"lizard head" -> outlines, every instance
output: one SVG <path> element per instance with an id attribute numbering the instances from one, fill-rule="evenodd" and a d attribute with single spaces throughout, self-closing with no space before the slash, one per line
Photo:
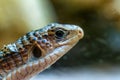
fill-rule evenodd
<path id="1" fill-rule="evenodd" d="M 34 72 L 37 73 L 38 73 L 42 71 L 54 63 L 66 53 L 81 39 L 83 38 L 84 34 L 83 30 L 78 26 L 77 25 L 61 24 L 55 23 L 51 23 L 53 24 L 50 24 L 39 30 L 38 29 L 38 34 L 42 35 L 40 41 L 38 37 L 38 40 L 36 40 L 36 44 L 32 51 L 33 56 L 31 57 L 36 58 L 34 62 L 33 60 L 31 64 L 34 63 L 34 65 L 38 66 L 36 65 L 40 64 L 38 71 Z M 36 32 L 37 34 L 37 31 Z"/>
<path id="2" fill-rule="evenodd" d="M 40 32 L 38 32 L 41 36 L 41 39 L 40 40 L 38 39 L 35 46 L 32 51 L 33 57 L 36 58 L 44 58 L 44 56 L 46 56 L 50 54 L 54 54 L 55 53 L 56 55 L 60 55 L 60 56 L 64 54 L 70 49 L 82 38 L 83 38 L 84 34 L 82 29 L 79 26 L 75 25 L 63 24 L 53 23 L 51 24 L 50 24 L 43 28 L 39 30 L 38 31 Z M 61 52 L 61 53 L 58 52 L 62 51 Z M 37 33 L 37 31 L 36 32 L 34 33 Z"/>

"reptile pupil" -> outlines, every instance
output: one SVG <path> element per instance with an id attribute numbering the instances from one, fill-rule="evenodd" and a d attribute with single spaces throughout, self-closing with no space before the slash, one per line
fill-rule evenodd
<path id="1" fill-rule="evenodd" d="M 42 53 L 40 49 L 36 46 L 33 50 L 33 56 L 36 58 L 40 58 L 42 55 Z"/>
<path id="2" fill-rule="evenodd" d="M 65 34 L 64 31 L 60 30 L 59 30 L 55 32 L 56 37 L 59 38 L 63 38 Z"/>

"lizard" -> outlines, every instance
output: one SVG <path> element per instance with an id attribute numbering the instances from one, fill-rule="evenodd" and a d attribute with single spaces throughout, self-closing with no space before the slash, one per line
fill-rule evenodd
<path id="1" fill-rule="evenodd" d="M 82 28 L 76 25 L 68 24 L 51 23 L 42 28 L 37 30 L 34 30 L 25 34 L 25 35 L 21 37 L 16 41 L 5 46 L 0 50 L 0 80 L 28 80 L 35 75 L 36 75 L 44 70 L 53 64 L 65 54 L 81 39 L 83 38 L 84 34 Z"/>

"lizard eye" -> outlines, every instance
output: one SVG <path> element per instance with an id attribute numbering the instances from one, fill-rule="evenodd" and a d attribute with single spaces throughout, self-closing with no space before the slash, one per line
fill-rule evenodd
<path id="1" fill-rule="evenodd" d="M 55 37 L 59 39 L 64 38 L 66 36 L 66 32 L 64 30 L 60 29 L 59 29 L 55 31 Z"/>

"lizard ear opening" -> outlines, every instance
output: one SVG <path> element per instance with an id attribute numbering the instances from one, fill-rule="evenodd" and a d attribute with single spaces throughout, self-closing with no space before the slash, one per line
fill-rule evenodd
<path id="1" fill-rule="evenodd" d="M 42 52 L 38 46 L 35 46 L 32 53 L 34 54 L 32 55 L 36 58 L 40 58 L 42 56 Z"/>

